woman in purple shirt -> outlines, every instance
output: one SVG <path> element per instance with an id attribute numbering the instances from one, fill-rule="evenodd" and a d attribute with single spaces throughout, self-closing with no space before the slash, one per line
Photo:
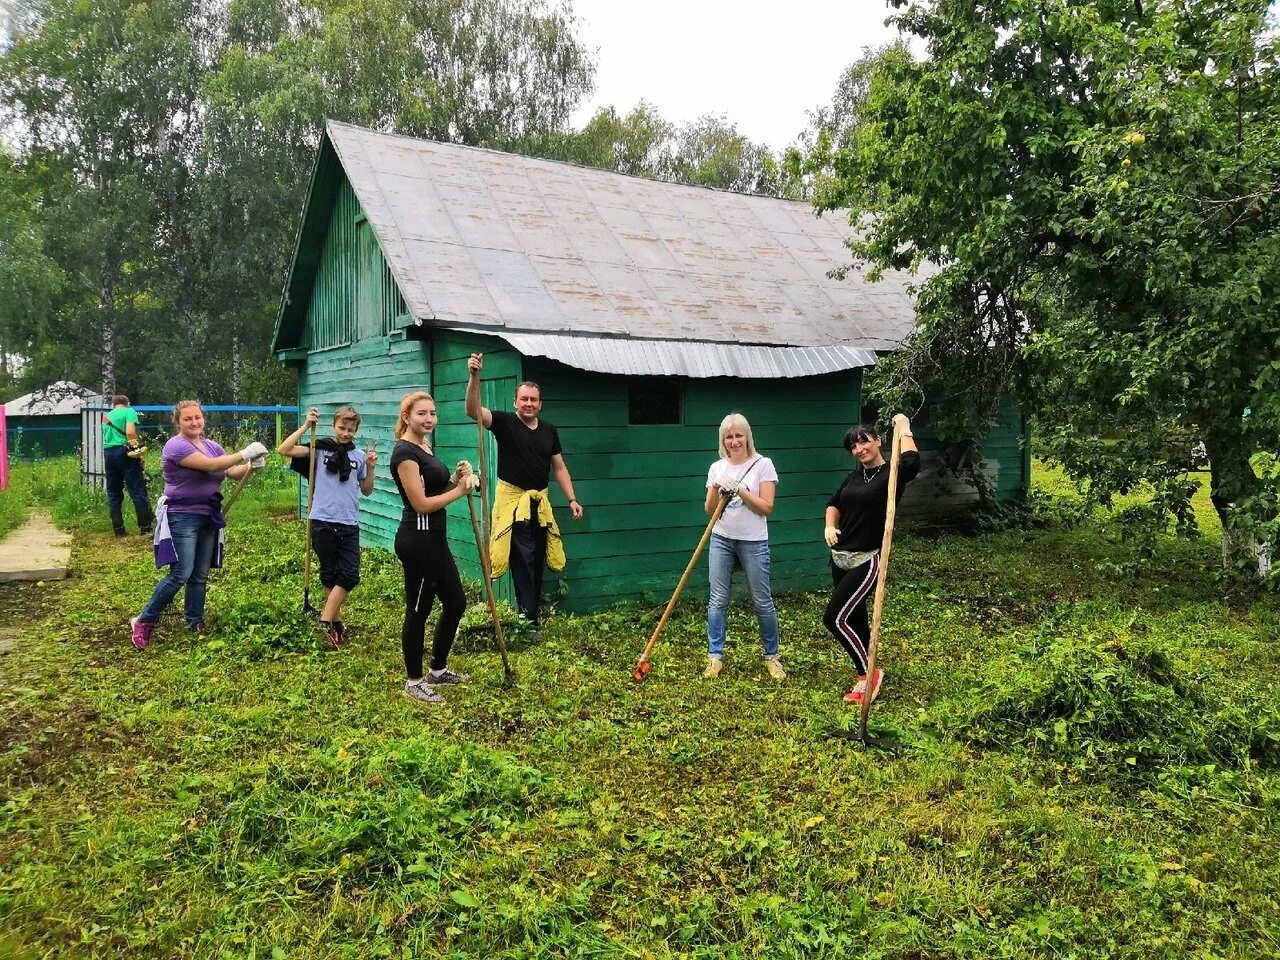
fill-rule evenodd
<path id="1" fill-rule="evenodd" d="M 240 478 L 255 467 L 265 465 L 266 446 L 255 441 L 242 450 L 229 454 L 218 444 L 204 435 L 204 414 L 199 402 L 188 400 L 175 404 L 174 421 L 178 432 L 166 442 L 162 456 L 164 491 L 158 505 L 167 515 L 167 523 L 176 556 L 139 616 L 130 619 L 133 645 L 140 650 L 148 647 L 161 614 L 185 584 L 184 613 L 188 631 L 203 632 L 207 577 L 223 524 L 220 487 L 224 477 Z"/>

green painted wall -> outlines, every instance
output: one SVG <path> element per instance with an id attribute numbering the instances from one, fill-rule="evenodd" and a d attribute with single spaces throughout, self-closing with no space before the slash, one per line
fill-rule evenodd
<path id="1" fill-rule="evenodd" d="M 854 462 L 840 445 L 846 427 L 859 420 L 860 371 L 789 380 L 682 379 L 682 423 L 673 425 L 628 425 L 628 378 L 580 371 L 544 358 L 519 356 L 500 339 L 426 328 L 405 330 L 399 291 L 386 289 L 387 268 L 376 246 L 370 250 L 359 229 L 363 219 L 346 184 L 338 194 L 308 313 L 307 357 L 299 372 L 299 407 L 319 406 L 325 430 L 335 407 L 352 403 L 363 415 L 359 439 L 376 439 L 380 458 L 374 495 L 361 501 L 364 544 L 392 549 L 402 507 L 388 468 L 400 398 L 414 389 L 433 393 L 439 416 L 434 449 L 450 466 L 463 457 L 478 465 L 476 425 L 463 413 L 468 354 L 486 353 L 481 400 L 491 409 L 510 410 L 516 383 L 525 378 L 541 383 L 545 418 L 557 425 L 585 518 L 574 523 L 561 490 L 552 482 L 551 497 L 570 561 L 562 576 L 549 573 L 545 597 L 565 611 L 584 611 L 624 600 L 665 601 L 707 524 L 703 509 L 706 470 L 717 457 L 717 425 L 729 411 L 742 412 L 752 424 L 757 447 L 774 460 L 780 475 L 775 511 L 770 519 L 774 587 L 778 592 L 823 588 L 830 583 L 821 535 L 824 503 Z M 941 468 L 940 445 L 923 425 L 915 432 L 927 465 L 903 501 L 905 517 L 961 508 L 975 499 L 975 492 Z M 1004 422 L 983 449 L 1000 499 L 1022 497 L 1029 479 L 1022 417 L 1008 404 Z M 467 501 L 450 507 L 449 538 L 464 578 L 480 578 Z M 706 595 L 705 556 L 686 589 L 690 595 Z M 490 492 L 496 466 L 496 451 L 486 431 Z M 499 597 L 511 600 L 509 577 L 498 584 Z"/>
<path id="2" fill-rule="evenodd" d="M 79 451 L 81 438 L 81 419 L 79 414 L 61 415 L 10 416 L 7 420 L 7 445 L 10 456 L 17 459 L 40 460 L 71 454 Z"/>

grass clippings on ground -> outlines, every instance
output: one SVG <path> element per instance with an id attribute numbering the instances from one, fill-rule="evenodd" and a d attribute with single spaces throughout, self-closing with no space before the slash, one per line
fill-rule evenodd
<path id="1" fill-rule="evenodd" d="M 1215 545 L 1166 542 L 1153 560 L 1137 563 L 1103 518 L 971 538 L 903 536 L 896 546 L 882 651 L 889 676 L 872 720 L 907 746 L 896 758 L 824 739 L 823 731 L 854 720 L 840 696 L 850 683 L 848 666 L 821 626 L 822 596 L 780 598 L 786 681 L 773 683 L 763 669 L 749 609 L 733 609 L 725 672 L 704 681 L 705 617 L 696 599 L 679 606 L 643 685 L 629 672 L 660 611 L 638 606 L 546 621 L 544 642 L 515 645 L 516 686 L 506 686 L 477 592 L 453 660 L 474 679 L 428 709 L 400 697 L 399 567 L 388 554 L 371 551 L 348 612 L 352 643 L 330 654 L 300 612 L 302 526 L 280 518 L 295 492 L 285 478 L 252 490 L 232 521 L 231 562 L 211 580 L 209 634 L 189 635 L 170 617 L 147 652 L 133 651 L 125 628 L 157 578 L 141 541 L 112 539 L 92 497 L 69 492 L 59 515 L 78 529 L 69 582 L 0 588 L 0 957 L 364 958 L 369 957 L 889 957 L 1267 957 L 1279 954 L 1276 747 L 1280 606 L 1274 595 L 1244 593 L 1217 579 Z"/>

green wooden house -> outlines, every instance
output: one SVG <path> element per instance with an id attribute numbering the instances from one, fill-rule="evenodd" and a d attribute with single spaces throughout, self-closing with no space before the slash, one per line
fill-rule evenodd
<path id="1" fill-rule="evenodd" d="M 40 460 L 73 454 L 82 447 L 81 409 L 86 404 L 102 404 L 103 397 L 71 381 L 58 381 L 5 403 L 7 444 L 10 455 L 16 459 Z"/>
<path id="2" fill-rule="evenodd" d="M 758 448 L 775 460 L 781 479 L 770 525 L 775 590 L 812 589 L 829 584 L 821 533 L 824 502 L 853 463 L 840 445 L 845 428 L 860 419 L 861 372 L 901 342 L 915 321 L 906 278 L 832 280 L 827 272 L 848 260 L 842 218 L 817 218 L 805 204 L 653 181 L 504 153 L 393 136 L 331 121 L 322 139 L 274 337 L 275 356 L 298 370 L 300 408 L 354 403 L 364 415 L 361 437 L 377 439 L 382 460 L 374 496 L 361 501 L 365 543 L 390 548 L 401 508 L 387 466 L 400 396 L 425 388 L 437 401 L 436 451 L 447 461 L 476 457 L 477 428 L 463 413 L 468 353 L 484 352 L 483 403 L 509 410 L 519 380 L 541 384 L 544 418 L 557 425 L 585 517 L 575 524 L 555 483 L 550 490 L 568 552 L 568 568 L 546 593 L 563 610 L 587 610 L 623 600 L 666 598 L 706 524 L 702 508 L 706 471 L 717 455 L 717 424 L 732 410 L 750 419 Z M 903 504 L 907 515 L 962 508 L 977 495 L 948 472 L 926 427 L 917 431 L 926 466 Z M 1001 498 L 1022 497 L 1030 480 L 1023 419 L 1013 410 L 985 448 L 986 466 Z M 461 501 L 451 508 L 450 538 L 464 576 L 480 577 L 467 509 Z M 691 579 L 690 592 L 705 591 L 705 575 Z"/>

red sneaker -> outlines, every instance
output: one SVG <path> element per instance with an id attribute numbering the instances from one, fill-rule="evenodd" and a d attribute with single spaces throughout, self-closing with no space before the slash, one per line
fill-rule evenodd
<path id="1" fill-rule="evenodd" d="M 866 677 L 861 677 L 854 688 L 845 694 L 844 699 L 846 703 L 861 704 L 866 691 Z M 871 693 L 871 702 L 874 702 L 877 697 L 883 681 L 884 673 L 882 669 L 877 668 L 874 675 L 874 681 Z"/>

